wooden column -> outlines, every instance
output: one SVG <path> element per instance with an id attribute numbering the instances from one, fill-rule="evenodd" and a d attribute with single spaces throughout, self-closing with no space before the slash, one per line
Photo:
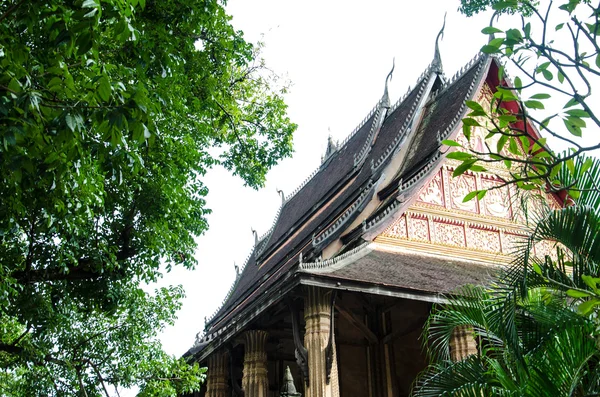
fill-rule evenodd
<path id="1" fill-rule="evenodd" d="M 305 331 L 304 344 L 308 352 L 308 381 L 305 392 L 305 397 L 339 397 L 339 387 L 336 352 L 335 345 L 335 339 L 331 340 L 332 352 L 332 360 L 329 382 L 327 378 L 326 350 L 330 340 L 331 308 L 331 291 L 326 290 L 315 287 L 307 287 L 306 292 L 304 313 L 305 321 Z M 332 331 L 331 335 L 332 339 L 334 335 Z"/>
<path id="2" fill-rule="evenodd" d="M 454 329 L 450 342 L 450 352 L 452 360 L 457 361 L 464 360 L 467 356 L 478 353 L 477 345 L 473 333 L 472 328 L 467 326 L 462 326 Z"/>
<path id="3" fill-rule="evenodd" d="M 225 352 L 216 352 L 208 358 L 207 386 L 206 397 L 225 397 L 229 396 L 228 377 L 227 362 L 228 364 L 228 354 Z"/>
<path id="4" fill-rule="evenodd" d="M 264 331 L 256 330 L 245 331 L 246 342 L 245 346 L 244 363 L 242 383 L 242 387 L 244 391 L 244 397 L 267 397 L 268 391 L 267 362 L 267 356 L 265 348 L 268 334 Z"/>

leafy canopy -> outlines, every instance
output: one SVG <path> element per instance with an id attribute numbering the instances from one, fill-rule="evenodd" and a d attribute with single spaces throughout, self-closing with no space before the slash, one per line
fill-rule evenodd
<path id="1" fill-rule="evenodd" d="M 573 200 L 579 196 L 580 190 L 575 187 L 575 163 L 577 158 L 600 148 L 600 141 L 596 132 L 600 130 L 600 119 L 594 99 L 594 89 L 600 81 L 600 48 L 598 42 L 600 11 L 597 4 L 573 0 L 545 4 L 539 9 L 532 1 L 493 1 L 490 6 L 498 12 L 528 10 L 531 18 L 521 18 L 520 25 L 501 28 L 491 25 L 481 31 L 489 37 L 488 43 L 482 47 L 482 52 L 496 56 L 519 74 L 513 79 L 508 78 L 502 66 L 497 74 L 498 84 L 491 106 L 485 108 L 474 102 L 467 104 L 472 110 L 463 121 L 465 134 L 468 138 L 473 128 L 485 128 L 488 133 L 486 142 L 496 141 L 497 145 L 488 145 L 486 153 L 473 151 L 461 159 L 464 165 L 463 170 L 486 163 L 504 163 L 512 176 L 510 181 L 521 188 L 532 190 L 541 186 L 556 192 L 565 191 Z M 546 143 L 549 139 L 557 146 L 568 149 L 561 153 L 554 152 Z M 583 167 L 591 167 L 591 159 Z"/>
<path id="2" fill-rule="evenodd" d="M 282 96 L 285 90 L 259 59 L 259 48 L 250 44 L 232 26 L 220 0 L 113 0 L 37 1 L 13 0 L 0 4 L 0 179 L 0 390 L 6 395 L 106 395 L 108 387 L 142 385 L 148 395 L 171 395 L 198 388 L 204 371 L 164 354 L 154 338 L 161 327 L 173 321 L 182 293 L 177 287 L 146 294 L 139 284 L 157 280 L 162 265 L 193 267 L 194 238 L 207 230 L 203 175 L 210 166 L 221 164 L 254 188 L 262 186 L 268 169 L 291 153 L 292 134 L 296 127 L 288 118 Z"/>
<path id="3" fill-rule="evenodd" d="M 482 31 L 491 38 L 482 50 L 511 63 L 522 73 L 512 81 L 506 78 L 502 67 L 498 74 L 499 83 L 489 110 L 476 103 L 466 103 L 471 111 L 463 121 L 463 131 L 468 139 L 472 128 L 487 128 L 488 138 L 497 137 L 497 145 L 487 147 L 487 153 L 461 152 L 464 168 L 487 162 L 503 162 L 510 174 L 505 184 L 515 183 L 524 192 L 555 191 L 565 199 L 566 208 L 556 209 L 544 208 L 538 213 L 530 214 L 534 220 L 527 236 L 516 249 L 513 264 L 499 274 L 490 288 L 468 287 L 449 298 L 449 303 L 436 309 L 429 318 L 423 340 L 433 361 L 415 385 L 414 396 L 594 396 L 600 394 L 600 189 L 600 160 L 587 154 L 600 147 L 597 135 L 585 128 L 600 128 L 592 93 L 600 75 L 600 51 L 597 41 L 600 13 L 597 5 L 570 0 L 557 4 L 549 3 L 543 11 L 529 1 L 496 1 L 483 3 L 499 11 L 530 10 L 533 21 L 523 18 L 521 26 L 505 29 L 489 26 Z M 450 359 L 450 338 L 458 327 L 470 329 L 478 347 L 478 353 L 455 362 Z M 545 109 L 551 96 L 548 92 L 563 100 L 564 107 L 541 120 L 532 112 Z M 545 134 L 563 142 L 570 149 L 557 154 L 547 148 Z M 537 256 L 534 247 L 542 241 L 553 242 L 554 255 Z M 568 46 L 556 45 L 552 37 L 566 31 Z M 466 199 L 482 198 L 486 191 L 470 193 Z M 447 146 L 461 146 L 455 141 L 446 141 Z M 551 18 L 559 18 L 558 24 L 550 23 Z"/>

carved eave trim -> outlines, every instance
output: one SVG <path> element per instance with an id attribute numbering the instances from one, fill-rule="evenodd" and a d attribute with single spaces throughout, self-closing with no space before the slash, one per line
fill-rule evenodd
<path id="1" fill-rule="evenodd" d="M 299 264 L 298 270 L 302 272 L 315 273 L 328 273 L 340 269 L 372 252 L 375 247 L 371 242 L 366 242 L 347 252 L 336 257 L 320 261 L 303 263 Z"/>
<path id="2" fill-rule="evenodd" d="M 288 276 L 284 277 L 279 280 L 268 290 L 264 293 L 259 295 L 252 303 L 234 315 L 220 328 L 212 332 L 207 332 L 202 340 L 203 349 L 193 354 L 194 359 L 199 362 L 203 361 L 212 353 L 241 332 L 258 316 L 274 304 L 278 302 L 300 283 L 296 276 L 298 273 L 289 273 Z"/>
<path id="3" fill-rule="evenodd" d="M 377 110 L 374 118 L 368 135 L 362 147 L 359 152 L 354 154 L 354 167 L 356 168 L 361 166 L 367 157 L 374 142 L 378 134 L 384 119 L 385 119 L 387 109 L 381 105 L 381 100 L 377 106 Z"/>
<path id="4" fill-rule="evenodd" d="M 398 194 L 397 199 L 400 201 L 405 201 L 404 196 L 407 191 L 410 190 L 420 182 L 421 182 L 423 178 L 430 174 L 433 169 L 436 168 L 436 165 L 439 165 L 439 161 L 441 157 L 441 152 L 438 150 L 420 170 L 416 174 L 406 181 L 400 180 L 398 186 Z"/>
<path id="5" fill-rule="evenodd" d="M 373 180 L 370 180 L 358 198 L 353 202 L 351 206 L 344 211 L 337 219 L 334 223 L 327 228 L 320 234 L 314 237 L 312 243 L 313 247 L 318 247 L 323 245 L 330 237 L 347 224 L 349 220 L 354 218 L 354 215 L 363 210 L 365 206 L 373 196 L 375 184 L 374 185 Z"/>
<path id="6" fill-rule="evenodd" d="M 224 306 L 228 301 L 238 284 L 245 269 L 248 264 L 251 257 L 254 251 L 254 249 L 247 257 L 244 263 L 240 269 L 239 274 L 234 281 L 228 291 L 218 308 L 208 317 L 206 321 L 205 328 L 203 336 L 199 337 L 200 333 L 196 334 L 196 341 L 194 344 L 195 347 L 197 343 L 202 343 L 207 330 L 211 324 L 215 320 L 217 315 Z"/>

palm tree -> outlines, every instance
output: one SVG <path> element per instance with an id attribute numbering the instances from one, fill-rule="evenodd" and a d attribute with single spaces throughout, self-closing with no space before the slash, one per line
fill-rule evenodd
<path id="1" fill-rule="evenodd" d="M 567 200 L 571 205 L 557 210 L 545 209 L 542 214 L 537 214 L 527 238 L 517 247 L 512 265 L 496 277 L 493 285 L 486 287 L 467 286 L 449 297 L 449 303 L 435 308 L 427 322 L 423 340 L 432 363 L 417 380 L 413 392 L 416 397 L 441 396 L 590 396 L 600 396 L 600 311 L 600 236 L 600 160 L 591 158 L 577 157 L 568 167 L 564 167 L 557 177 L 563 186 L 571 186 Z M 478 354 L 453 362 L 450 357 L 450 340 L 455 328 L 468 326 L 472 330 L 479 349 Z M 556 256 L 540 258 L 534 255 L 533 246 L 544 240 L 555 241 Z"/>

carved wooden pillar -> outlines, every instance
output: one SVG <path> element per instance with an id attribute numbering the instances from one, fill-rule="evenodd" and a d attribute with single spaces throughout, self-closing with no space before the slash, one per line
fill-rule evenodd
<path id="1" fill-rule="evenodd" d="M 267 397 L 268 391 L 267 362 L 267 355 L 265 350 L 267 337 L 267 332 L 258 330 L 250 330 L 245 333 L 246 342 L 245 346 L 244 363 L 242 385 L 245 397 Z"/>
<path id="2" fill-rule="evenodd" d="M 228 385 L 228 368 L 227 364 L 228 356 L 227 352 L 216 352 L 208 358 L 207 386 L 206 397 L 227 397 L 229 388 Z"/>
<path id="3" fill-rule="evenodd" d="M 452 360 L 457 361 L 464 360 L 467 356 L 478 353 L 477 345 L 474 336 L 472 328 L 467 326 L 462 326 L 454 329 L 450 342 L 450 352 Z"/>
<path id="4" fill-rule="evenodd" d="M 308 381 L 305 392 L 305 397 L 339 397 L 339 386 L 334 333 L 331 327 L 332 321 L 332 292 L 315 287 L 307 287 L 304 312 L 305 322 L 305 331 L 304 344 L 308 352 Z M 328 359 L 330 369 L 328 375 Z"/>

